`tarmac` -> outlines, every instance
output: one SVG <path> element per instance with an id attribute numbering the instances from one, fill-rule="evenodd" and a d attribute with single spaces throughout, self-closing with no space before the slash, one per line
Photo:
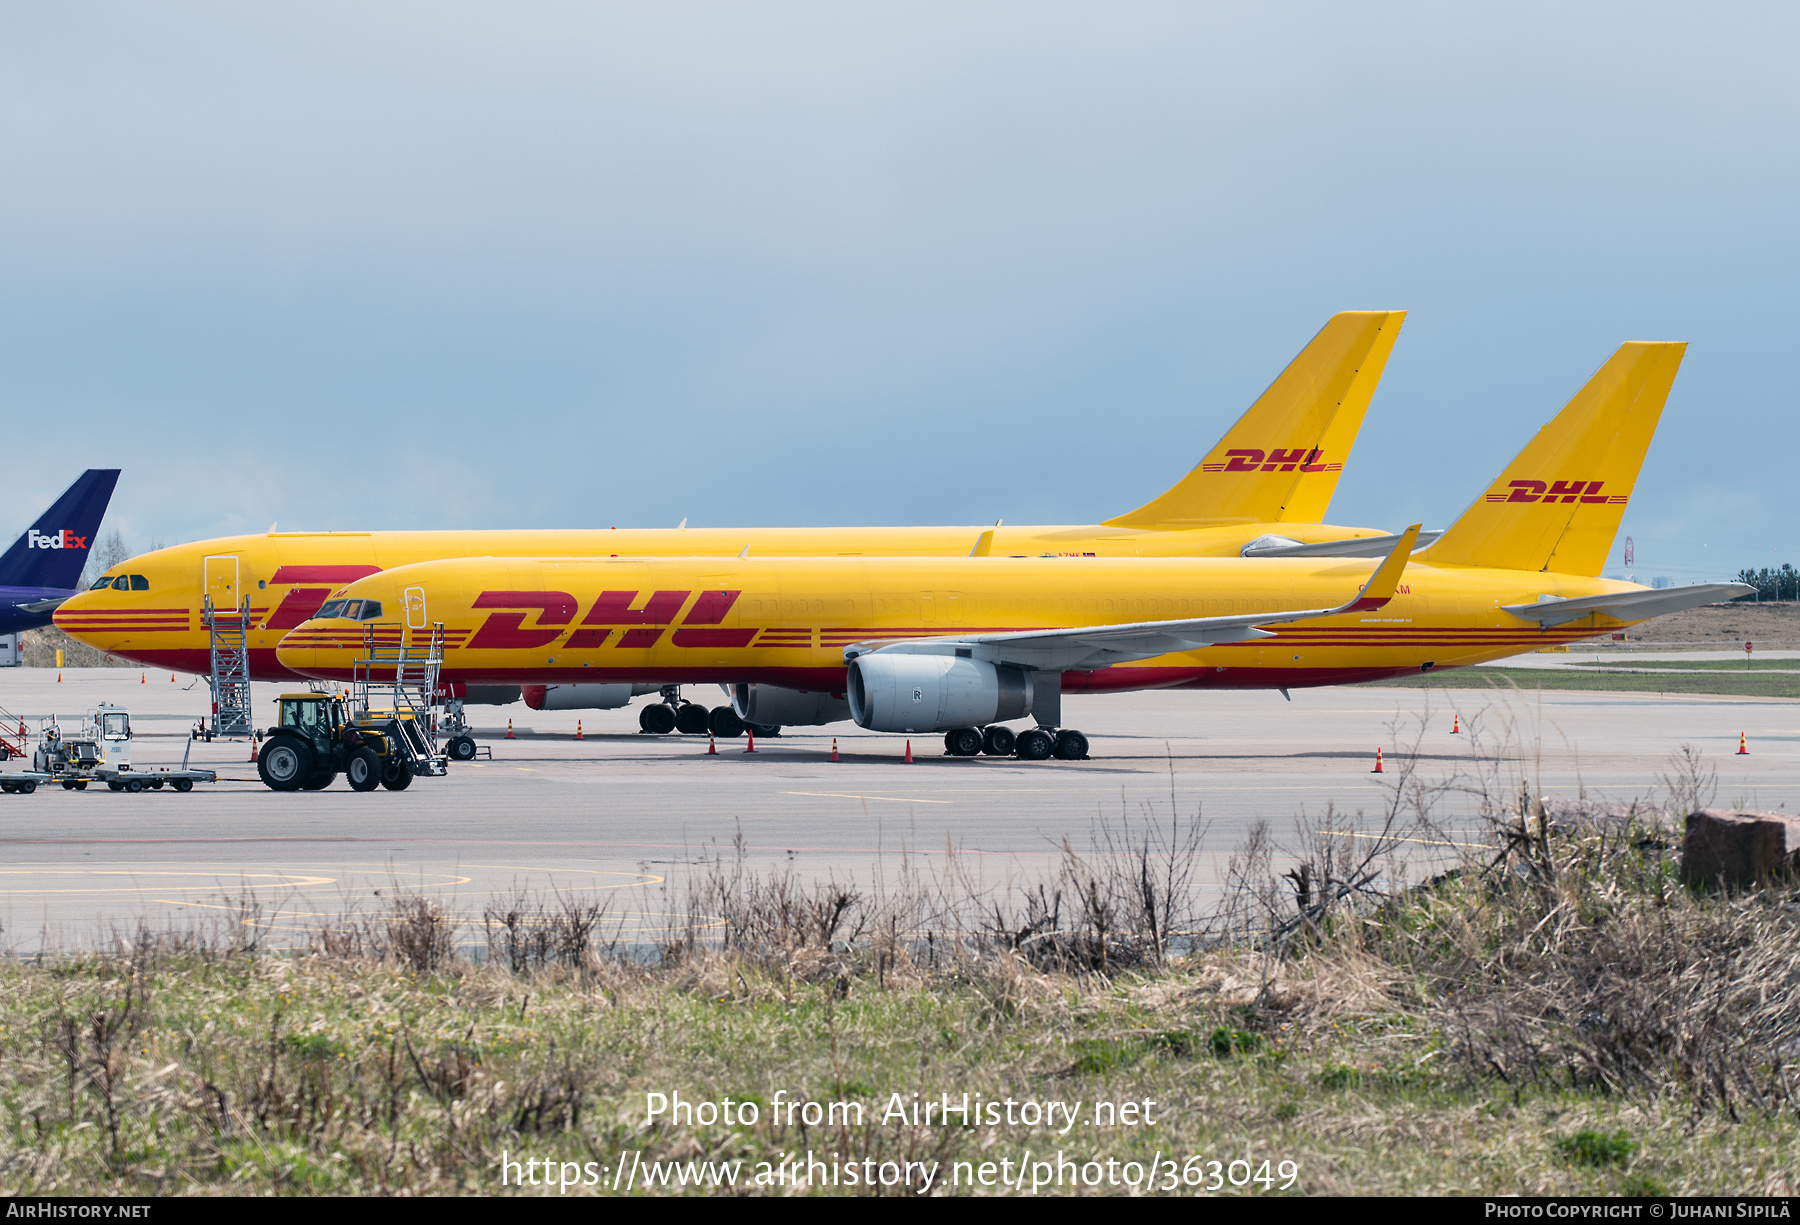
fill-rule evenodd
<path id="1" fill-rule="evenodd" d="M 260 784 L 245 741 L 192 744 L 191 765 L 219 769 L 221 781 L 187 793 L 38 790 L 34 795 L 0 795 L 0 946 L 20 955 L 110 945 L 137 930 L 255 928 L 269 946 L 300 945 L 319 924 L 378 915 L 398 891 L 439 894 L 465 921 L 464 941 L 477 942 L 481 912 L 525 890 L 605 900 L 620 939 L 650 942 L 693 921 L 677 900 L 686 881 L 712 860 L 875 888 L 950 865 L 986 889 L 1024 884 L 1052 873 L 1068 850 L 1090 856 L 1101 825 L 1199 820 L 1205 829 L 1195 878 L 1210 890 L 1258 822 L 1291 847 L 1297 817 L 1336 813 L 1337 835 L 1365 845 L 1390 810 L 1406 819 L 1424 802 L 1438 829 L 1404 845 L 1406 873 L 1423 874 L 1489 844 L 1482 806 L 1514 802 L 1522 792 L 1567 799 L 1660 799 L 1672 752 L 1691 744 L 1716 773 L 1719 804 L 1800 811 L 1800 701 L 1777 699 L 1587 692 L 1499 695 L 1489 689 L 1333 688 L 1279 692 L 1153 692 L 1065 697 L 1065 718 L 1092 740 L 1087 762 L 945 758 L 940 736 L 912 737 L 913 764 L 902 763 L 905 737 L 868 733 L 846 723 L 764 739 L 720 741 L 710 756 L 706 737 L 640 735 L 636 709 L 541 713 L 520 704 L 470 709 L 491 761 L 452 764 L 447 779 L 419 779 L 405 792 L 352 793 L 341 778 L 324 792 L 273 793 Z M 49 713 L 70 725 L 101 700 L 131 709 L 137 765 L 178 764 L 209 698 L 203 681 L 131 669 L 0 669 L 0 708 L 35 727 Z M 717 688 L 690 687 L 684 695 L 713 706 L 725 702 Z M 271 712 L 279 684 L 256 685 L 257 708 Z M 1386 771 L 1371 773 L 1379 745 Z"/>

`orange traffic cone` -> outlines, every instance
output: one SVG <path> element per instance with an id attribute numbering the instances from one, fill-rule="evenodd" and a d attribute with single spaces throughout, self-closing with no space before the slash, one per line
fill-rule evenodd
<path id="1" fill-rule="evenodd" d="M 506 739 L 514 739 L 513 720 L 509 717 L 507 730 L 505 736 Z"/>
<path id="2" fill-rule="evenodd" d="M 176 683 L 176 675 L 173 673 L 171 673 L 170 678 L 170 683 Z"/>
<path id="3" fill-rule="evenodd" d="M 140 684 L 147 684 L 147 671 L 141 671 Z"/>
<path id="4" fill-rule="evenodd" d="M 250 763 L 256 763 L 258 760 L 258 743 L 253 734 L 252 741 L 252 746 L 250 758 Z"/>
<path id="5" fill-rule="evenodd" d="M 578 720 L 578 727 L 574 739 L 578 741 L 584 740 L 584 736 L 582 728 L 582 724 L 581 720 Z"/>
<path id="6" fill-rule="evenodd" d="M 1378 746 L 1376 760 L 1372 773 L 1384 773 L 1382 748 Z"/>
<path id="7" fill-rule="evenodd" d="M 1748 755 L 1745 733 L 1740 732 L 1740 745 L 1736 755 Z"/>
<path id="8" fill-rule="evenodd" d="M 903 760 L 906 763 L 913 763 L 913 758 L 912 751 L 910 745 L 910 738 L 906 742 Z"/>
<path id="9" fill-rule="evenodd" d="M 749 753 L 757 752 L 754 742 L 754 732 L 753 728 L 746 727 L 748 737 L 747 746 L 744 752 Z"/>
<path id="10" fill-rule="evenodd" d="M 831 751 L 829 760 L 833 762 L 839 761 L 839 753 L 837 740 L 834 736 L 832 743 Z M 20 731 L 23 736 L 23 724 Z"/>
<path id="11" fill-rule="evenodd" d="M 62 675 L 60 669 L 57 678 L 57 683 L 63 683 Z"/>
<path id="12" fill-rule="evenodd" d="M 716 736 L 709 732 L 709 747 L 707 751 L 708 755 L 717 755 L 716 742 Z"/>
<path id="13" fill-rule="evenodd" d="M 1459 713 L 1453 716 L 1453 723 L 1452 734 L 1460 734 L 1460 718 Z"/>

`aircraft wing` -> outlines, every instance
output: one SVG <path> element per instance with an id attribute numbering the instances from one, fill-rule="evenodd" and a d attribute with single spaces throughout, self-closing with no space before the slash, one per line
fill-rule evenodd
<path id="1" fill-rule="evenodd" d="M 1401 533 L 1306 544 L 1276 535 L 1261 536 L 1245 544 L 1240 551 L 1240 556 L 1261 558 L 1278 557 L 1381 557 L 1386 555 L 1401 538 Z M 1443 534 L 1442 530 L 1419 531 L 1414 550 L 1426 548 Z"/>
<path id="2" fill-rule="evenodd" d="M 1697 584 L 1681 587 L 1650 589 L 1570 599 L 1542 595 L 1536 603 L 1502 606 L 1502 610 L 1524 619 L 1537 621 L 1546 628 L 1598 614 L 1634 622 L 1709 604 L 1730 600 L 1753 592 L 1756 588 L 1743 584 Z"/>
<path id="3" fill-rule="evenodd" d="M 942 654 L 964 650 L 988 662 L 1002 662 L 1055 671 L 1094 667 L 1198 649 L 1218 643 L 1246 641 L 1275 635 L 1258 627 L 1380 608 L 1391 599 L 1417 540 L 1420 524 L 1405 531 L 1363 588 L 1345 604 L 1332 608 L 1010 632 L 884 642 L 878 640 L 853 644 L 843 649 L 846 661 L 880 650 L 895 653 Z"/>

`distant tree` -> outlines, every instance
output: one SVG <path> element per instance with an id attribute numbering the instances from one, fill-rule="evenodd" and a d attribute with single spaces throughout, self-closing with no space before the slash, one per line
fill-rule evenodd
<path id="1" fill-rule="evenodd" d="M 1784 563 L 1779 569 L 1741 570 L 1735 581 L 1755 587 L 1755 592 L 1738 598 L 1742 601 L 1800 601 L 1800 573 L 1790 564 Z"/>
<path id="2" fill-rule="evenodd" d="M 100 538 L 90 552 L 88 562 L 84 568 L 81 584 L 84 588 L 91 585 L 98 577 L 109 569 L 135 556 L 126 545 L 119 530 L 115 528 Z"/>

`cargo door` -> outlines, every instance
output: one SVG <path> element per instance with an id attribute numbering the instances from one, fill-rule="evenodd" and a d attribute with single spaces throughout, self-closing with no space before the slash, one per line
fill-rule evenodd
<path id="1" fill-rule="evenodd" d="M 242 602 L 240 587 L 240 559 L 236 556 L 207 556 L 203 561 L 204 592 L 215 610 L 236 610 Z"/>

